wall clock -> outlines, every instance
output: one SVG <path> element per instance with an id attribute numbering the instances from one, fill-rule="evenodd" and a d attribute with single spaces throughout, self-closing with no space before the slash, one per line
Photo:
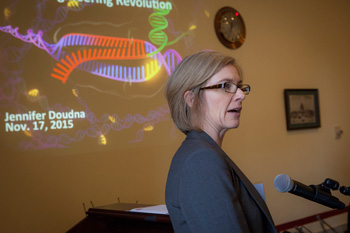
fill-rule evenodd
<path id="1" fill-rule="evenodd" d="M 232 49 L 236 49 L 240 47 L 244 43 L 245 39 L 246 33 L 245 25 L 242 17 L 238 11 L 233 8 L 229 7 L 223 7 L 216 13 L 215 18 L 214 25 L 216 34 L 221 43 L 228 48 Z"/>

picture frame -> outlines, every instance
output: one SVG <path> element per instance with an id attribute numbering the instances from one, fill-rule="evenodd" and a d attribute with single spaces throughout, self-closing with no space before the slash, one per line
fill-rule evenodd
<path id="1" fill-rule="evenodd" d="M 320 119 L 319 100 L 318 89 L 284 89 L 284 96 L 287 130 L 296 130 L 301 129 L 316 128 L 321 127 Z"/>

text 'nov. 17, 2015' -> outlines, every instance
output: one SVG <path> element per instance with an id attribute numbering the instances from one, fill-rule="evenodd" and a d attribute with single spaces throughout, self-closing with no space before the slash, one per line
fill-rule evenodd
<path id="1" fill-rule="evenodd" d="M 86 117 L 84 111 L 76 111 L 72 110 L 65 112 L 58 112 L 54 111 L 42 112 L 30 111 L 26 113 L 17 113 L 15 114 L 6 112 L 4 120 L 5 124 L 5 132 L 10 132 L 33 131 L 38 131 L 36 130 L 44 131 L 60 129 L 72 129 L 74 126 L 74 119 L 83 119 Z"/>

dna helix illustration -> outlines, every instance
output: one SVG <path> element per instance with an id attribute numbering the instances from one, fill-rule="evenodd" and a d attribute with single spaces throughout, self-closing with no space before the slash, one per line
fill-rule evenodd
<path id="1" fill-rule="evenodd" d="M 66 5 L 58 6 L 56 10 L 51 19 L 46 18 L 46 20 L 43 16 L 43 11 L 48 7 L 47 4 L 48 2 L 49 4 L 49 0 L 41 0 L 36 3 L 37 18 L 34 21 L 34 28 L 39 28 L 43 31 L 45 32 L 50 30 L 57 24 L 63 22 L 66 18 L 70 10 L 71 11 L 81 11 L 87 6 L 93 5 L 90 3 L 86 3 L 74 1 L 69 1 Z"/>
<path id="2" fill-rule="evenodd" d="M 177 42 L 184 36 L 188 34 L 190 32 L 184 32 L 174 40 L 170 42 L 168 42 L 168 38 L 167 34 L 162 30 L 165 30 L 168 26 L 168 21 L 164 16 L 168 15 L 170 11 L 171 10 L 165 9 L 154 9 L 154 13 L 151 14 L 148 19 L 150 24 L 151 25 L 153 29 L 149 32 L 149 38 L 152 43 L 159 46 L 158 49 L 148 54 L 148 56 L 151 56 L 163 50 L 164 47 L 175 44 Z"/>
<path id="3" fill-rule="evenodd" d="M 80 3 L 75 1 L 71 1 L 66 4 L 68 5 L 63 5 L 58 7 L 54 13 L 50 14 L 50 18 L 44 17 L 45 14 L 43 12 L 47 7 L 49 0 L 42 0 L 40 1 L 36 1 L 35 6 L 36 14 L 36 18 L 30 21 L 30 27 L 36 30 L 40 28 L 41 31 L 46 32 L 50 31 L 55 25 L 60 23 L 64 21 L 68 15 L 70 11 L 76 12 L 81 11 L 87 6 L 92 5 L 89 3 Z M 9 58 L 11 63 L 16 63 L 21 60 L 24 55 L 26 51 L 30 49 L 32 45 L 30 44 L 25 44 L 21 47 L 6 47 L 7 51 L 12 55 Z M 16 0 L 12 1 L 10 5 L 4 9 L 4 17 L 7 22 L 14 13 L 20 1 Z"/>
<path id="4" fill-rule="evenodd" d="M 150 79 L 163 67 L 169 75 L 174 68 L 182 59 L 178 52 L 172 49 L 168 49 L 163 54 L 159 53 L 167 46 L 179 40 L 184 34 L 170 44 L 166 34 L 155 43 L 156 33 L 163 30 L 169 25 L 164 17 L 165 13 L 156 12 L 148 19 L 152 21 L 163 21 L 152 25 L 154 32 L 149 34 L 149 40 L 154 44 L 141 40 L 74 33 L 66 34 L 55 44 L 51 44 L 43 40 L 43 34 L 51 30 L 55 24 L 63 22 L 69 11 L 79 11 L 90 4 L 70 4 L 58 8 L 52 18 L 44 18 L 42 12 L 48 0 L 38 1 L 37 10 L 37 17 L 32 23 L 26 35 L 19 33 L 19 29 L 8 26 L 0 27 L 1 31 L 7 33 L 24 42 L 22 48 L 12 47 L 7 47 L 6 52 L 10 62 L 15 63 L 22 59 L 23 53 L 33 45 L 45 51 L 58 62 L 51 74 L 61 81 L 67 81 L 69 74 L 76 68 L 87 72 L 114 80 L 126 82 L 142 82 Z M 25 134 L 32 134 L 27 140 L 22 141 L 20 147 L 24 149 L 31 149 L 60 148 L 69 146 L 71 143 L 81 141 L 87 137 L 100 139 L 111 131 L 121 131 L 131 128 L 134 124 L 142 126 L 138 131 L 134 140 L 129 142 L 138 142 L 143 139 L 144 129 L 147 125 L 154 125 L 160 122 L 169 120 L 169 109 L 165 106 L 154 109 L 143 115 L 139 114 L 129 114 L 122 118 L 115 113 L 111 114 L 105 114 L 101 117 L 97 117 L 95 113 L 90 110 L 87 103 L 78 95 L 77 90 L 73 89 L 78 103 L 83 106 L 87 115 L 88 126 L 69 134 L 52 135 L 41 131 L 26 131 Z M 45 110 L 66 111 L 71 109 L 58 103 L 51 106 L 47 97 L 40 95 L 36 97 L 29 96 L 24 79 L 21 76 L 21 71 L 11 71 L 11 77 L 0 92 L 0 103 L 4 106 L 12 105 L 20 112 L 28 112 L 27 107 L 17 103 L 18 94 L 24 95 L 31 101 L 38 102 L 41 108 Z M 111 64 L 118 60 L 122 61 L 133 60 L 138 60 L 145 66 L 124 66 Z"/>
<path id="5" fill-rule="evenodd" d="M 0 27 L 0 31 L 7 33 L 25 42 L 34 44 L 37 47 L 44 50 L 55 59 L 59 61 L 51 74 L 52 77 L 58 79 L 64 83 L 66 82 L 71 72 L 76 68 L 103 77 L 118 81 L 127 82 L 144 82 L 152 78 L 160 69 L 163 66 L 169 75 L 173 71 L 175 67 L 182 59 L 180 55 L 175 50 L 169 49 L 163 54 L 155 51 L 159 50 L 151 43 L 143 40 L 136 39 L 122 38 L 94 35 L 75 33 L 66 34 L 55 44 L 50 44 L 43 40 L 43 32 L 39 30 L 36 34 L 30 28 L 27 32 L 27 35 L 23 35 L 18 32 L 18 27 L 14 28 L 10 25 L 6 26 Z M 110 61 L 121 60 L 139 60 L 146 61 L 148 57 L 152 59 L 143 64 L 136 66 L 129 66 L 114 64 Z M 76 49 L 72 52 L 66 52 L 67 47 L 69 50 Z"/>

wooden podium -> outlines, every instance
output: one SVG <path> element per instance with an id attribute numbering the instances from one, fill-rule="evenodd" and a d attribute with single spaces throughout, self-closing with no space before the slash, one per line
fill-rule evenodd
<path id="1" fill-rule="evenodd" d="M 114 232 L 123 233 L 149 233 L 153 232 L 170 233 L 174 233 L 171 223 L 169 215 L 134 212 L 130 212 L 129 210 L 140 207 L 147 207 L 153 205 L 135 204 L 118 203 L 99 207 L 90 208 L 87 212 L 87 216 L 81 221 L 69 230 L 67 233 L 116 233 Z"/>

